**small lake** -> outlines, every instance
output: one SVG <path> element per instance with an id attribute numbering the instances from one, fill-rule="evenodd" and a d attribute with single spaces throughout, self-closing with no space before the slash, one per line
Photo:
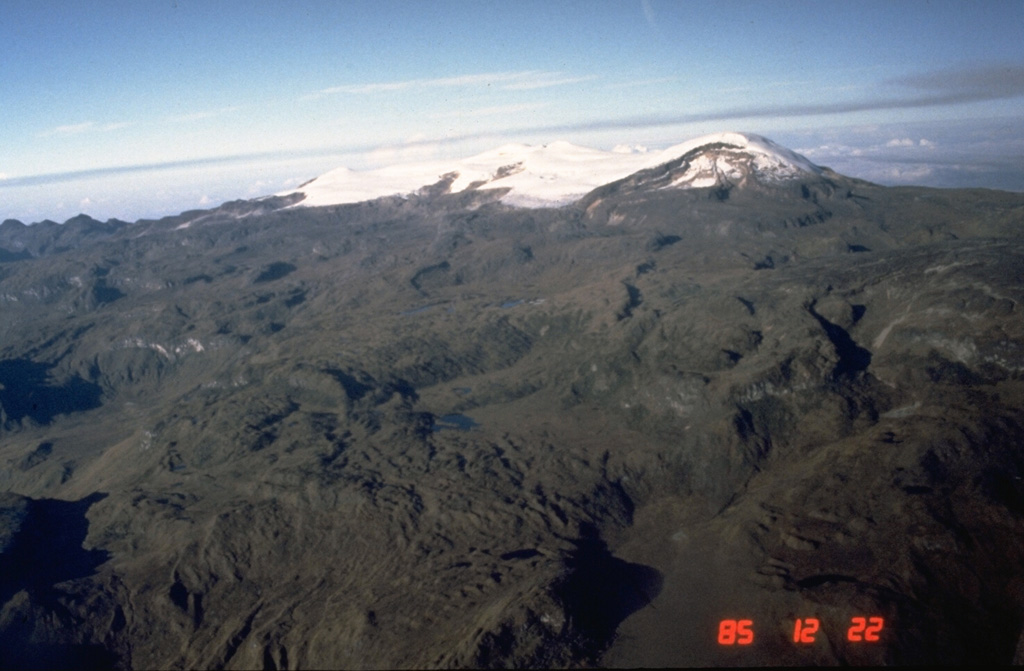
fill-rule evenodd
<path id="1" fill-rule="evenodd" d="M 467 431 L 481 425 L 470 417 L 462 414 L 447 414 L 436 418 L 431 431 L 438 432 L 444 429 L 459 430 Z"/>

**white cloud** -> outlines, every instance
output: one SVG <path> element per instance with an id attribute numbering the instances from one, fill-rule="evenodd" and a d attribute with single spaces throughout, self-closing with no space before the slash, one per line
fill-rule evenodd
<path id="1" fill-rule="evenodd" d="M 441 150 L 441 144 L 433 141 L 428 141 L 424 135 L 420 134 L 409 138 L 401 145 L 381 148 L 370 152 L 365 155 L 365 160 L 372 165 L 383 166 L 398 165 L 411 162 L 417 162 L 436 158 Z"/>
<path id="2" fill-rule="evenodd" d="M 96 123 L 92 121 L 82 122 L 82 123 L 62 125 L 40 134 L 40 137 L 45 137 L 57 135 L 72 135 L 81 133 L 92 130 L 96 127 Z"/>
<path id="3" fill-rule="evenodd" d="M 526 90 L 561 85 L 594 79 L 594 76 L 578 77 L 563 77 L 561 72 L 552 72 L 536 70 L 487 73 L 462 75 L 453 77 L 416 79 L 390 82 L 377 82 L 365 84 L 345 85 L 326 88 L 304 97 L 304 99 L 314 99 L 329 95 L 344 94 L 369 94 L 424 89 L 468 87 L 481 86 L 486 87 L 493 86 L 508 90 Z"/>
<path id="4" fill-rule="evenodd" d="M 263 179 L 258 179 L 249 183 L 245 194 L 250 197 L 257 197 L 265 195 L 279 188 L 279 183 L 277 180 Z"/>
<path id="5" fill-rule="evenodd" d="M 538 74 L 538 71 L 523 71 L 521 72 L 508 72 L 488 73 L 442 78 L 418 79 L 389 82 L 382 82 L 354 85 L 345 85 L 326 88 L 315 93 L 314 97 L 337 94 L 361 94 L 398 91 L 412 89 L 457 87 L 481 85 L 490 85 L 494 83 L 522 78 Z"/>
<path id="6" fill-rule="evenodd" d="M 612 152 L 623 154 L 643 154 L 648 152 L 648 147 L 640 145 L 619 144 L 613 147 Z"/>
<path id="7" fill-rule="evenodd" d="M 762 81 L 752 85 L 723 88 L 717 89 L 717 93 L 732 93 L 758 91 L 763 91 L 769 89 L 788 88 L 813 85 L 818 91 L 829 90 L 837 90 L 837 87 L 829 87 L 823 86 L 813 80 L 783 80 L 781 81 Z"/>
<path id="8" fill-rule="evenodd" d="M 882 143 L 867 143 L 857 146 L 835 143 L 822 144 L 814 147 L 794 149 L 799 153 L 816 160 L 827 160 L 844 157 L 860 157 L 886 160 L 896 156 L 904 157 L 908 156 L 907 152 L 891 151 L 919 147 L 933 149 L 938 145 L 934 142 L 923 138 L 917 141 L 910 138 L 894 138 Z"/>
<path id="9" fill-rule="evenodd" d="M 213 202 L 209 195 L 204 195 L 199 199 L 198 204 L 205 207 Z"/>
<path id="10" fill-rule="evenodd" d="M 240 110 L 240 106 L 230 106 L 214 110 L 209 110 L 168 117 L 167 120 L 173 122 L 190 122 L 214 117 Z"/>
<path id="11" fill-rule="evenodd" d="M 104 124 L 100 124 L 94 121 L 81 122 L 81 123 L 62 125 L 38 134 L 38 137 L 67 136 L 90 132 L 108 132 L 121 129 L 132 125 L 132 122 L 113 122 Z"/>
<path id="12" fill-rule="evenodd" d="M 607 87 L 612 89 L 643 86 L 656 85 L 670 83 L 676 83 L 680 81 L 679 77 L 669 76 L 671 77 L 664 77 L 627 81 L 608 84 Z"/>
<path id="13" fill-rule="evenodd" d="M 935 167 L 921 164 L 912 164 L 910 165 L 903 165 L 880 167 L 871 177 L 880 181 L 887 181 L 899 183 L 908 183 L 917 182 L 932 176 L 935 172 Z"/>
<path id="14" fill-rule="evenodd" d="M 128 127 L 133 125 L 133 122 L 114 122 L 105 124 L 99 126 L 98 129 L 103 132 L 107 132 L 117 130 Z"/>
<path id="15" fill-rule="evenodd" d="M 933 148 L 937 145 L 928 139 L 922 138 L 916 142 L 912 139 L 908 138 L 895 138 L 888 141 L 885 146 L 890 148 L 899 147 L 920 147 Z"/>
<path id="16" fill-rule="evenodd" d="M 859 156 L 863 154 L 865 150 L 863 147 L 858 147 L 845 144 L 829 143 L 813 147 L 801 148 L 795 148 L 794 151 L 807 157 L 816 160 L 828 160 L 837 157 Z"/>
<path id="17" fill-rule="evenodd" d="M 534 79 L 514 82 L 501 86 L 505 90 L 530 90 L 564 85 L 593 80 L 597 78 L 597 75 L 592 75 L 576 77 L 556 78 L 550 74 Z"/>
<path id="18" fill-rule="evenodd" d="M 439 119 L 448 118 L 466 118 L 492 116 L 513 114 L 518 112 L 531 111 L 548 106 L 548 103 L 531 103 L 527 104 L 500 105 L 464 110 L 454 110 L 446 112 L 434 114 L 431 118 Z"/>
<path id="19" fill-rule="evenodd" d="M 825 144 L 813 147 L 795 147 L 794 151 L 807 157 L 812 158 L 816 156 L 827 156 L 834 155 L 840 151 L 842 147 L 841 145 Z"/>

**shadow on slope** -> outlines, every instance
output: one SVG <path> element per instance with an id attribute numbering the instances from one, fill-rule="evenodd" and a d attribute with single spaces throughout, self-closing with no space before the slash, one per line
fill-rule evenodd
<path id="1" fill-rule="evenodd" d="M 580 539 L 575 542 L 577 548 L 568 561 L 571 573 L 555 590 L 564 604 L 566 614 L 572 619 L 575 629 L 582 637 L 581 646 L 583 655 L 596 657 L 611 643 L 620 624 L 633 613 L 650 604 L 661 591 L 663 578 L 659 571 L 650 566 L 627 562 L 613 556 L 593 525 L 582 525 Z"/>
<path id="2" fill-rule="evenodd" d="M 16 593 L 23 590 L 42 594 L 48 592 L 54 584 L 92 575 L 98 567 L 109 559 L 109 553 L 101 550 L 85 550 L 82 546 L 88 532 L 86 513 L 93 504 L 107 496 L 98 492 L 74 502 L 52 499 L 29 499 L 22 505 L 7 500 L 11 495 L 0 500 L 0 515 L 5 527 L 0 533 L 7 541 L 0 546 L 0 603 L 5 603 Z"/>
<path id="3" fill-rule="evenodd" d="M 53 499 L 28 499 L 10 494 L 0 496 L 0 669 L 86 668 L 91 669 L 113 668 L 116 660 L 102 645 L 68 641 L 49 641 L 45 631 L 48 625 L 29 614 L 46 612 L 49 619 L 64 620 L 70 613 L 58 599 L 59 593 L 54 587 L 60 583 L 93 575 L 98 567 L 109 559 L 109 553 L 103 550 L 86 550 L 82 546 L 88 532 L 87 510 L 108 494 L 97 492 L 78 501 L 65 501 Z"/>
<path id="4" fill-rule="evenodd" d="M 48 372 L 54 364 L 38 363 L 25 358 L 0 361 L 0 426 L 7 429 L 10 422 L 28 418 L 40 424 L 48 424 L 59 414 L 95 409 L 100 406 L 101 389 L 99 385 L 85 380 L 77 375 L 67 380 L 63 385 L 57 386 L 48 383 Z"/>

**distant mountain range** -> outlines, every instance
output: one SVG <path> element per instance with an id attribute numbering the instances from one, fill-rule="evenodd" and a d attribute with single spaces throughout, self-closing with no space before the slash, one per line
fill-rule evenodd
<path id="1" fill-rule="evenodd" d="M 730 132 L 702 136 L 656 152 L 623 145 L 612 151 L 587 148 L 562 141 L 536 146 L 512 143 L 462 160 L 408 162 L 372 170 L 358 171 L 342 167 L 315 178 L 294 189 L 266 197 L 242 201 L 232 201 L 212 210 L 192 211 L 196 219 L 183 222 L 183 227 L 202 221 L 266 213 L 284 207 L 318 207 L 363 202 L 385 197 L 419 197 L 472 192 L 487 200 L 522 208 L 558 207 L 571 204 L 597 188 L 643 173 L 653 189 L 731 188 L 735 186 L 770 185 L 838 175 L 759 135 Z M 96 230 L 128 224 L 115 218 L 103 224 L 82 213 L 64 223 L 83 223 Z M 13 226 L 22 222 L 6 220 Z"/>

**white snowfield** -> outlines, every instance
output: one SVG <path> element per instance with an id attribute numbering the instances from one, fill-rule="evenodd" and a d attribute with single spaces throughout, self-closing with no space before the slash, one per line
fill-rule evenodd
<path id="1" fill-rule="evenodd" d="M 510 189 L 501 201 L 519 207 L 549 207 L 571 203 L 598 187 L 628 176 L 638 171 L 659 166 L 706 145 L 725 144 L 731 147 L 712 149 L 694 158 L 689 168 L 669 186 L 676 188 L 701 188 L 715 185 L 721 177 L 738 178 L 750 170 L 763 180 L 789 179 L 808 173 L 819 174 L 821 169 L 803 157 L 759 135 L 728 132 L 704 136 L 658 151 L 607 151 L 583 147 L 563 141 L 542 145 L 509 144 L 465 159 L 446 162 L 434 161 L 410 163 L 361 172 L 339 167 L 295 189 L 277 195 L 303 193 L 306 197 L 296 206 L 320 206 L 360 202 L 386 196 L 411 194 L 447 178 L 453 178 L 449 191 L 455 193 L 470 189 Z"/>

